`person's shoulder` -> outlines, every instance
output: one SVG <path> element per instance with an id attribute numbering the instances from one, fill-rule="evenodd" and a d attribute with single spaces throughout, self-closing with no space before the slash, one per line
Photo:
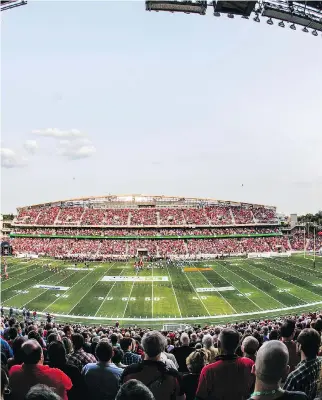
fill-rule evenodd
<path id="1" fill-rule="evenodd" d="M 144 368 L 144 364 L 142 363 L 133 363 L 135 364 L 128 365 L 123 371 L 123 376 L 132 374 L 140 372 Z"/>
<path id="2" fill-rule="evenodd" d="M 237 361 L 240 365 L 241 364 L 245 366 L 252 366 L 254 365 L 254 361 L 246 357 L 239 357 L 238 359 L 237 357 Z"/>
<path id="3" fill-rule="evenodd" d="M 22 365 L 14 365 L 10 368 L 9 372 L 9 375 L 12 375 L 14 373 L 18 373 L 22 371 Z"/>

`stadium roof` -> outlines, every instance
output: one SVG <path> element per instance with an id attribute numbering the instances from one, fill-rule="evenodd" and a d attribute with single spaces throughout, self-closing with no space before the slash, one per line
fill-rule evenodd
<path id="1" fill-rule="evenodd" d="M 109 194 L 110 195 L 96 196 L 91 196 L 60 200 L 36 204 L 28 206 L 17 207 L 18 210 L 22 208 L 31 207 L 36 207 L 52 205 L 59 205 L 63 204 L 67 206 L 77 205 L 82 206 L 107 203 L 105 204 L 122 203 L 126 203 L 130 206 L 137 205 L 159 205 L 172 203 L 177 206 L 199 205 L 238 206 L 242 205 L 247 206 L 265 207 L 267 208 L 276 209 L 276 207 L 266 205 L 226 200 L 221 200 L 210 198 L 200 198 L 180 196 L 149 195 L 145 194 L 117 194 L 113 195 Z"/>

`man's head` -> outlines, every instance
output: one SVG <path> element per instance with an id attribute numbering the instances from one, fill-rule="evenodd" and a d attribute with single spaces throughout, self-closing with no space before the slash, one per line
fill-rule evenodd
<path id="1" fill-rule="evenodd" d="M 280 334 L 282 338 L 291 340 L 294 336 L 295 330 L 295 321 L 288 319 L 283 324 L 280 329 Z"/>
<path id="2" fill-rule="evenodd" d="M 304 358 L 310 359 L 314 358 L 318 355 L 319 349 L 321 345 L 321 338 L 319 334 L 315 329 L 310 328 L 306 328 L 302 330 L 297 339 L 297 342 L 299 346 L 299 350 L 302 352 L 300 353 L 306 357 Z"/>
<path id="3" fill-rule="evenodd" d="M 133 342 L 131 338 L 129 337 L 125 337 L 120 340 L 120 346 L 123 351 L 132 351 L 133 349 Z"/>
<path id="4" fill-rule="evenodd" d="M 43 353 L 42 349 L 40 345 L 36 340 L 32 339 L 25 341 L 21 347 L 21 357 L 24 364 L 29 365 L 34 365 L 40 363 L 42 363 L 43 359 Z"/>
<path id="5" fill-rule="evenodd" d="M 282 341 L 271 341 L 265 342 L 262 346 L 258 351 L 255 364 L 255 371 L 256 379 L 267 385 L 271 385 L 276 384 L 284 377 L 286 377 L 289 371 L 288 361 L 289 359 L 289 354 L 288 350 L 286 346 Z"/>
<path id="6" fill-rule="evenodd" d="M 72 335 L 72 340 L 74 351 L 78 351 L 79 350 L 83 347 L 84 343 L 84 339 L 82 335 L 78 333 L 76 333 Z"/>
<path id="7" fill-rule="evenodd" d="M 183 346 L 188 346 L 190 342 L 190 340 L 188 334 L 184 332 L 184 333 L 181 334 L 180 341 Z"/>
<path id="8" fill-rule="evenodd" d="M 112 346 L 115 346 L 116 345 L 118 341 L 118 337 L 117 335 L 113 333 L 112 335 L 111 333 L 110 340 L 112 344 Z"/>
<path id="9" fill-rule="evenodd" d="M 142 344 L 144 351 L 149 358 L 154 358 L 159 356 L 164 350 L 166 345 L 166 341 L 164 336 L 159 332 L 157 331 L 152 331 L 145 333 L 142 339 Z"/>
<path id="10" fill-rule="evenodd" d="M 231 328 L 226 328 L 221 331 L 221 332 L 219 336 L 219 346 L 223 354 L 234 354 L 238 346 L 239 342 L 239 335 L 237 331 Z"/>
<path id="11" fill-rule="evenodd" d="M 57 366 L 61 366 L 65 364 L 66 362 L 66 351 L 64 346 L 62 342 L 58 341 L 52 341 L 48 347 L 48 354 L 49 360 L 51 365 Z"/>
<path id="12" fill-rule="evenodd" d="M 122 362 L 124 354 L 123 350 L 122 350 L 118 347 L 114 346 L 116 347 L 113 347 L 113 351 L 112 362 L 116 364 L 118 364 Z"/>
<path id="13" fill-rule="evenodd" d="M 244 339 L 241 346 L 241 349 L 243 353 L 251 356 L 255 355 L 255 354 L 259 347 L 259 343 L 257 339 L 255 337 L 251 336 L 248 336 L 244 338 Z"/>
<path id="14" fill-rule="evenodd" d="M 47 386 L 43 384 L 38 384 L 36 385 L 31 387 L 25 398 L 25 400 L 61 400 L 61 397 L 57 394 L 50 388 Z"/>
<path id="15" fill-rule="evenodd" d="M 113 350 L 111 345 L 110 344 L 107 340 L 101 340 L 96 347 L 95 353 L 98 360 L 102 362 L 109 362 L 111 359 L 113 354 Z"/>
<path id="16" fill-rule="evenodd" d="M 122 385 L 117 394 L 115 400 L 155 400 L 155 399 L 152 393 L 149 388 L 139 381 L 135 379 L 131 379 Z"/>
<path id="17" fill-rule="evenodd" d="M 213 345 L 213 337 L 209 334 L 207 334 L 203 336 L 202 342 L 203 346 L 207 349 L 211 348 Z"/>
<path id="18" fill-rule="evenodd" d="M 63 330 L 65 334 L 65 336 L 69 337 L 70 339 L 71 337 L 73 332 L 72 328 L 68 325 L 67 325 L 65 326 L 64 326 Z"/>

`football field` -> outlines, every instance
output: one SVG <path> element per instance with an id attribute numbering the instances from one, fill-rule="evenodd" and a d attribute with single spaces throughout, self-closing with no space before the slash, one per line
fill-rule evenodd
<path id="1" fill-rule="evenodd" d="M 20 309 L 25 307 L 32 311 L 53 313 L 57 319 L 93 323 L 106 323 L 117 320 L 129 323 L 145 323 L 149 325 L 169 321 L 197 323 L 256 318 L 309 310 L 322 309 L 322 258 L 316 258 L 316 268 L 313 269 L 312 259 L 305 259 L 301 256 L 293 256 L 288 258 L 260 259 L 244 259 L 240 258 L 199 262 L 183 262 L 178 265 L 163 265 L 145 268 L 136 275 L 132 262 L 89 263 L 89 268 L 84 268 L 83 264 L 46 259 L 37 259 L 26 261 L 21 259 L 7 258 L 9 278 L 2 280 L 1 293 L 2 306 Z M 50 263 L 50 267 L 43 265 Z"/>

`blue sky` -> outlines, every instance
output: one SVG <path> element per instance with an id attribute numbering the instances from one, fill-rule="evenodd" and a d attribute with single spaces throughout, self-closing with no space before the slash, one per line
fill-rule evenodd
<path id="1" fill-rule="evenodd" d="M 110 194 L 141 193 L 202 197 L 276 205 L 281 212 L 315 212 L 322 208 L 322 137 L 321 120 L 322 98 L 322 61 L 321 38 L 298 31 L 266 25 L 264 17 L 259 24 L 249 20 L 212 17 L 209 9 L 207 16 L 145 12 L 144 2 L 104 2 L 30 1 L 27 5 L 3 13 L 1 32 L 1 84 L 2 106 L 1 138 L 2 156 L 2 212 L 12 212 L 19 206 L 75 197 Z"/>

